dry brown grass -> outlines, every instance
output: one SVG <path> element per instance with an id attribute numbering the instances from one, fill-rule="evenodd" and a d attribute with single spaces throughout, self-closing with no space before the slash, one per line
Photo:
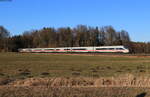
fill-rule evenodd
<path id="1" fill-rule="evenodd" d="M 107 77 L 93 78 L 79 77 L 75 78 L 65 77 L 49 78 L 29 78 L 22 80 L 18 80 L 11 82 L 8 84 L 7 85 L 18 87 L 34 86 L 51 87 L 150 87 L 150 77 L 146 76 L 144 77 L 142 76 L 136 77 L 131 74 L 125 74 L 127 75 L 123 75 L 116 77 Z"/>
<path id="2" fill-rule="evenodd" d="M 19 80 L 14 81 L 9 79 L 1 79 L 0 82 L 1 83 L 0 90 L 0 97 L 150 97 L 150 77 L 147 76 L 143 77 L 142 76 L 136 77 L 131 74 L 125 74 L 127 75 L 123 75 L 116 77 L 102 77 L 98 78 L 80 77 L 72 78 L 68 77 L 46 78 L 30 78 Z M 144 96 L 136 96 L 138 95 L 146 95 Z"/>

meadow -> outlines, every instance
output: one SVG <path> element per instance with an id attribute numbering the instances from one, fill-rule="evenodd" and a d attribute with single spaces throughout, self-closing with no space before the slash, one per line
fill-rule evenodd
<path id="1" fill-rule="evenodd" d="M 0 53 L 0 96 L 3 97 L 145 97 L 143 96 L 135 96 L 141 93 L 146 93 L 146 97 L 150 94 L 148 94 L 150 85 L 150 78 L 149 80 L 150 72 L 150 56 L 136 55 L 96 55 L 92 54 L 88 55 L 83 54 L 83 55 L 76 54 L 76 55 L 53 54 L 33 53 Z M 129 85 L 131 84 L 131 87 L 125 87 L 127 86 L 122 87 L 121 85 L 124 85 L 124 80 L 129 80 L 129 82 L 125 82 Z M 147 83 L 144 88 L 140 87 L 141 83 Z M 128 74 L 129 76 L 122 78 L 117 78 L 124 75 Z M 101 83 L 96 83 L 95 80 L 104 81 Z M 113 85 L 110 87 L 106 87 L 110 83 Z M 68 84 L 68 87 L 63 87 L 66 85 Z M 145 80 L 142 79 L 146 76 Z M 106 80 L 110 78 L 112 80 Z M 115 85 L 117 82 L 117 88 Z M 38 91 L 41 94 L 37 94 Z M 138 79 L 139 75 L 141 78 Z M 59 86 L 64 86 L 60 88 Z M 110 77 L 114 77 L 113 79 Z"/>
<path id="2" fill-rule="evenodd" d="M 53 54 L 49 54 L 21 53 L 0 53 L 0 77 L 22 78 L 39 77 L 102 77 L 113 76 L 117 76 L 121 74 L 130 73 L 136 75 L 149 75 L 150 71 L 150 57 L 146 56 L 138 56 L 118 55 L 69 55 Z"/>

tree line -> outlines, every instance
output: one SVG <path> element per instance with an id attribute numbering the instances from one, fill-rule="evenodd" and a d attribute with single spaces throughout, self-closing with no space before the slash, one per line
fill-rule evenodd
<path id="1" fill-rule="evenodd" d="M 130 37 L 127 31 L 123 30 L 119 31 L 117 31 L 111 26 L 98 27 L 94 27 L 83 25 L 79 25 L 73 28 L 68 27 L 56 28 L 48 27 L 50 28 L 45 28 L 38 30 L 27 31 L 20 35 L 10 36 L 10 32 L 6 30 L 7 29 L 2 26 L 0 26 L 0 51 L 10 51 L 17 52 L 19 48 L 44 48 L 63 47 L 71 47 L 90 46 L 104 46 L 119 45 L 123 45 L 127 47 L 134 53 L 150 53 L 150 43 L 142 43 L 132 42 L 130 39 Z"/>

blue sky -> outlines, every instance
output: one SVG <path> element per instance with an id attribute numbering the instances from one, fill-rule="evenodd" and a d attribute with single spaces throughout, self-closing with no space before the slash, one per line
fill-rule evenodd
<path id="1" fill-rule="evenodd" d="M 1 25 L 8 29 L 12 34 L 13 35 L 20 34 L 26 31 L 37 29 L 40 29 L 44 27 L 65 27 L 67 26 L 74 27 L 79 24 L 83 24 L 91 26 L 97 26 L 101 27 L 102 26 L 111 25 L 117 30 L 125 29 L 129 32 L 130 36 L 133 41 L 141 41 L 146 42 L 150 41 L 150 0 L 12 0 L 11 2 L 1 1 L 0 4 L 0 25 Z"/>

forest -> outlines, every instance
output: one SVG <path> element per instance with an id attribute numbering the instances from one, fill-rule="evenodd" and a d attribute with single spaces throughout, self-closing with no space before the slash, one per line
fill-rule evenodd
<path id="1" fill-rule="evenodd" d="M 132 41 L 130 37 L 128 32 L 125 30 L 118 31 L 116 30 L 111 26 L 98 27 L 94 27 L 83 25 L 77 25 L 77 26 L 72 28 L 70 27 L 65 27 L 57 28 L 49 27 L 38 30 L 25 31 L 23 34 L 17 35 L 12 36 L 11 34 L 5 27 L 1 26 L 0 27 L 0 52 L 17 52 L 19 48 L 42 48 L 61 47 L 71 47 L 90 46 L 104 46 L 119 45 L 123 45 L 130 49 L 130 53 L 150 53 L 150 42 L 136 42 Z"/>

